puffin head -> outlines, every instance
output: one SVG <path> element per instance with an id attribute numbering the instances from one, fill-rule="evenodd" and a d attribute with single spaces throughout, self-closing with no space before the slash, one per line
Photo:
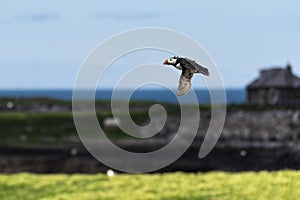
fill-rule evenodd
<path id="1" fill-rule="evenodd" d="M 163 63 L 165 65 L 175 65 L 177 61 L 178 57 L 176 56 L 174 56 L 170 58 L 165 60 Z"/>

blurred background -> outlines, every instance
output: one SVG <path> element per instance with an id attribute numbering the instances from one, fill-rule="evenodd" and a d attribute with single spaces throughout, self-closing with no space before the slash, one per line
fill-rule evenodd
<path id="1" fill-rule="evenodd" d="M 266 198 L 293 199 L 298 197 L 300 158 L 299 142 L 300 138 L 300 59 L 299 55 L 300 15 L 299 10 L 300 2 L 294 0 L 282 1 L 239 1 L 235 0 L 223 1 L 155 1 L 143 2 L 134 0 L 129 2 L 113 1 L 13 1 L 1 2 L 0 13 L 0 194 L 0 199 L 70 199 L 79 196 L 83 199 L 130 199 L 130 194 L 133 199 L 248 199 Z M 201 109 L 201 118 L 197 136 L 189 149 L 174 163 L 149 175 L 134 175 L 117 172 L 98 161 L 84 148 L 77 134 L 72 115 L 72 89 L 80 66 L 94 48 L 100 43 L 121 32 L 142 27 L 158 27 L 172 29 L 189 36 L 204 47 L 215 63 L 222 77 L 226 91 L 227 105 L 227 114 L 224 127 L 218 143 L 209 155 L 202 159 L 198 159 L 198 151 L 209 125 L 211 114 L 210 96 L 202 78 L 193 78 L 192 84 L 200 103 L 194 106 Z M 113 142 L 123 148 L 135 152 L 148 152 L 158 149 L 168 143 L 174 138 L 180 122 L 180 106 L 175 95 L 178 80 L 168 80 L 171 90 L 154 85 L 141 88 L 133 93 L 130 103 L 131 118 L 139 125 L 145 125 L 149 120 L 148 112 L 151 105 L 159 103 L 164 106 L 168 114 L 167 121 L 162 130 L 152 138 L 139 140 L 131 137 L 119 129 L 117 125 L 118 119 L 113 118 L 110 107 L 112 90 L 120 77 L 137 65 L 149 63 L 160 64 L 173 54 L 156 50 L 141 50 L 125 55 L 114 61 L 99 83 L 96 94 L 96 110 L 99 123 Z M 120 101 L 133 88 L 125 87 L 120 92 Z M 141 74 L 140 79 L 150 74 Z M 30 188 L 40 188 L 30 192 Z M 210 180 L 211 185 L 205 181 Z"/>

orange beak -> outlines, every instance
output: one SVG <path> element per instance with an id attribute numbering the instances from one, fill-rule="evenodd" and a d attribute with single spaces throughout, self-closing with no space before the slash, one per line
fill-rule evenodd
<path id="1" fill-rule="evenodd" d="M 168 60 L 166 60 L 162 63 L 165 65 L 169 64 L 168 63 Z"/>

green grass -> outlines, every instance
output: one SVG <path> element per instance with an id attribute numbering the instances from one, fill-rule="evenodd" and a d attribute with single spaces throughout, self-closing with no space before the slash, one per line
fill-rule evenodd
<path id="1" fill-rule="evenodd" d="M 5 112 L 0 112 L 0 146 L 21 147 L 28 147 L 41 146 L 45 147 L 73 145 L 80 145 L 81 143 L 78 137 L 74 123 L 72 113 L 71 111 L 55 112 L 41 112 L 19 111 L 10 110 Z M 34 105 L 45 105 L 49 106 L 60 105 L 71 106 L 71 102 L 67 101 L 43 98 L 21 99 L 0 99 L 0 106 L 5 107 L 6 103 L 10 101 L 21 107 L 31 107 Z M 149 109 L 151 105 L 155 104 L 155 102 L 141 101 L 130 101 L 130 114 L 132 118 L 137 124 L 141 124 L 149 119 Z M 113 117 L 110 109 L 110 101 L 96 101 L 96 105 L 102 107 L 103 111 L 97 113 L 99 123 L 101 124 L 106 117 Z M 104 129 L 105 132 L 110 139 L 115 140 L 130 137 L 118 128 L 114 129 Z M 179 105 L 167 104 L 163 104 L 169 114 L 180 113 Z"/>
<path id="2" fill-rule="evenodd" d="M 0 146 L 21 147 L 28 147 L 41 146 L 45 147 L 54 145 L 57 146 L 76 145 L 81 144 L 77 134 L 73 119 L 72 111 L 66 112 L 30 112 L 10 111 L 8 112 L 0 112 Z M 148 120 L 149 120 L 149 107 L 154 104 L 151 102 L 131 102 L 132 109 L 130 112 L 131 117 L 136 124 L 141 124 Z M 108 137 L 113 140 L 125 138 L 129 136 L 117 128 L 111 129 L 107 129 L 103 128 Z M 111 111 L 106 109 L 105 111 L 97 112 L 98 123 L 102 125 L 103 120 L 107 117 L 112 117 Z M 175 105 L 164 104 L 168 114 L 180 113 L 179 107 Z M 109 102 L 97 102 L 104 106 L 110 106 Z M 48 100 L 48 103 L 57 103 L 55 100 Z M 21 99 L 17 103 L 27 103 Z M 36 99 L 37 103 L 42 100 Z M 66 103 L 63 100 L 62 103 Z"/>
<path id="3" fill-rule="evenodd" d="M 58 141 L 63 142 L 64 138 L 67 138 L 76 134 L 72 120 L 72 115 L 69 113 L 55 113 L 49 114 L 45 113 L 15 112 L 9 112 L 7 113 L 0 113 L 0 126 L 1 130 L 0 134 L 1 138 L 0 145 L 11 145 L 16 146 L 29 145 L 33 145 L 37 143 L 43 144 L 46 143 L 54 143 Z"/>
<path id="4" fill-rule="evenodd" d="M 41 146 L 64 145 L 74 145 L 81 144 L 76 131 L 73 119 L 72 113 L 70 112 L 44 113 L 36 112 L 4 112 L 0 114 L 0 146 L 26 147 Z M 139 111 L 131 113 L 132 119 L 138 123 L 142 123 L 148 119 L 148 112 L 144 111 Z M 129 137 L 119 129 L 106 130 L 104 129 L 110 139 L 121 139 L 119 138 Z M 110 112 L 99 112 L 97 115 L 99 123 L 102 124 L 104 118 L 113 116 Z"/>
<path id="5" fill-rule="evenodd" d="M 41 175 L 22 173 L 23 174 L 0 175 L 0 199 L 5 200 L 28 200 L 35 199 L 53 200 L 76 199 L 89 199 L 93 200 L 100 199 L 131 199 L 141 199 L 145 200 L 156 199 L 170 200 L 183 199 L 220 199 L 224 200 L 255 199 L 270 199 L 274 200 L 279 199 L 299 199 L 300 195 L 300 171 L 278 171 L 276 172 L 252 172 L 234 173 L 216 172 L 192 174 L 178 173 L 156 174 L 139 174 L 131 175 L 125 174 L 108 177 L 104 174 L 90 175 Z"/>

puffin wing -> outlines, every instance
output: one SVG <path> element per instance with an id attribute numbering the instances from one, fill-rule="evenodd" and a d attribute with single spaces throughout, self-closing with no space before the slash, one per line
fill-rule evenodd
<path id="1" fill-rule="evenodd" d="M 186 63 L 186 65 L 191 65 L 189 66 L 195 69 L 196 69 L 196 73 L 200 73 L 206 76 L 209 76 L 209 70 L 206 68 L 202 66 L 195 61 L 187 58 L 184 58 L 184 59 Z"/>
<path id="2" fill-rule="evenodd" d="M 190 91 L 191 85 L 191 80 L 193 76 L 193 72 L 192 74 L 189 69 L 184 68 L 182 71 L 182 73 L 180 77 L 178 89 L 177 94 L 177 96 L 181 96 L 185 94 Z"/>

